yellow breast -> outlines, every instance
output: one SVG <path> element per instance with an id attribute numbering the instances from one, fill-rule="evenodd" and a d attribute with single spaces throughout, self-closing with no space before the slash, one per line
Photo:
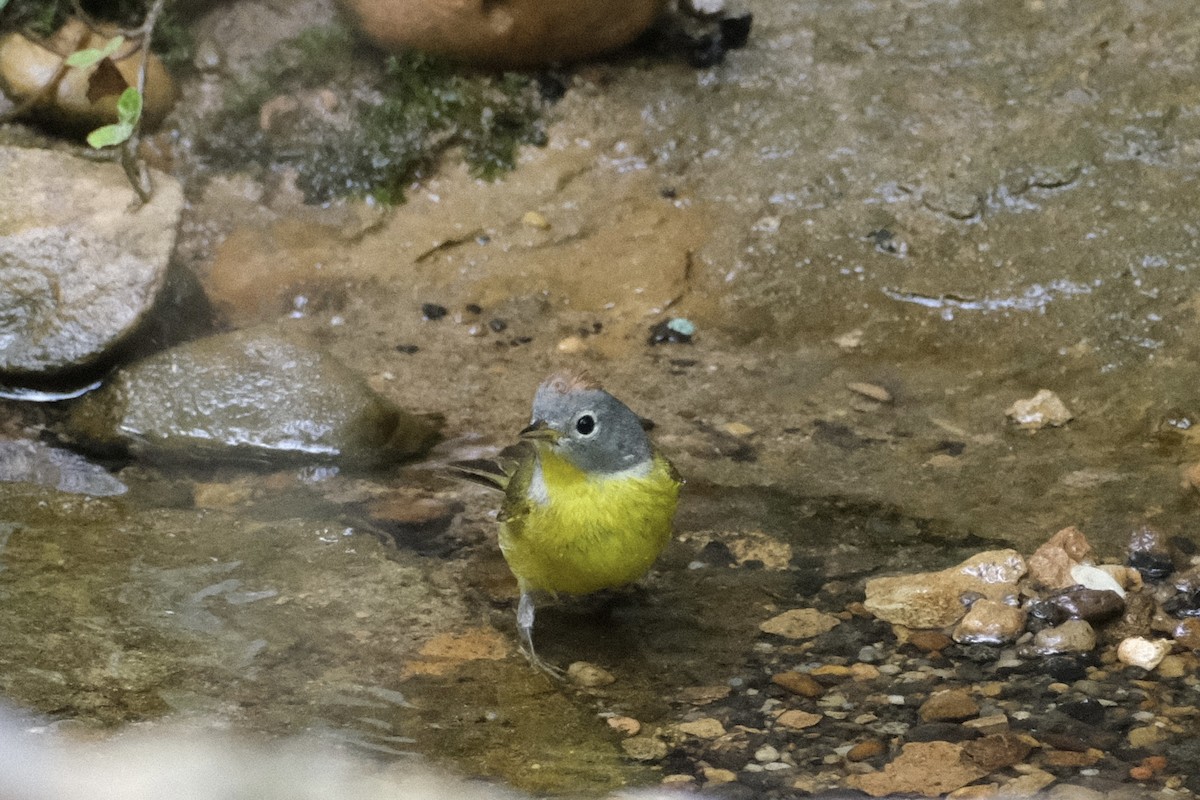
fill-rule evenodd
<path id="1" fill-rule="evenodd" d="M 506 521 L 500 530 L 500 546 L 523 591 L 540 590 L 555 593 L 581 594 L 624 585 L 638 579 L 647 571 L 671 537 L 671 526 L 680 486 L 668 461 L 657 453 L 647 467 L 603 476 L 588 475 L 545 448 L 539 448 L 539 467 L 527 491 L 527 512 Z"/>

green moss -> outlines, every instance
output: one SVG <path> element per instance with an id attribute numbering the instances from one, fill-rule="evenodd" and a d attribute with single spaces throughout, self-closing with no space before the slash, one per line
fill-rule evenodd
<path id="1" fill-rule="evenodd" d="M 311 203 L 345 195 L 369 195 L 386 202 L 400 202 L 405 187 L 449 148 L 459 147 L 475 175 L 490 179 L 513 167 L 518 146 L 544 142 L 540 120 L 544 106 L 532 77 L 509 73 L 497 76 L 463 73 L 443 59 L 415 52 L 381 58 L 378 52 L 358 48 L 347 30 L 336 28 L 312 29 L 270 51 L 260 70 L 234 87 L 201 150 L 214 167 L 241 168 L 249 161 L 265 168 L 291 167 L 297 171 L 299 185 Z M 268 129 L 260 127 L 263 105 L 280 97 L 296 99 Z M 316 110 L 314 100 L 323 89 L 339 100 L 335 109 Z"/>

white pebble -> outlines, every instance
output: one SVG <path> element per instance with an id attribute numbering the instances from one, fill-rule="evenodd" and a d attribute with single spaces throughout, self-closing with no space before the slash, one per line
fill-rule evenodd
<path id="1" fill-rule="evenodd" d="M 1171 650 L 1171 642 L 1162 639 L 1150 640 L 1140 637 L 1131 637 L 1121 641 L 1117 651 L 1118 660 L 1126 665 L 1137 666 L 1147 670 L 1153 670 Z"/>

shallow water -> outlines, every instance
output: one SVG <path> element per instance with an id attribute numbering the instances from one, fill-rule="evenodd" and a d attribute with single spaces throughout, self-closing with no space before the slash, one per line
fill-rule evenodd
<path id="1" fill-rule="evenodd" d="M 1193 217 L 1200 144 L 1196 15 L 1179 2 L 902 2 L 756 4 L 751 46 L 711 71 L 633 59 L 588 68 L 556 110 L 548 148 L 528 151 L 511 177 L 485 186 L 449 164 L 392 213 L 357 202 L 310 209 L 241 177 L 215 179 L 194 191 L 179 251 L 225 319 L 240 327 L 286 315 L 404 408 L 445 413 L 449 438 L 429 463 L 379 475 L 317 470 L 187 472 L 155 465 L 117 465 L 127 496 L 91 499 L 20 484 L 0 484 L 0 693 L 71 729 L 177 716 L 215 718 L 267 735 L 307 731 L 384 758 L 423 757 L 539 792 L 594 791 L 658 780 L 662 773 L 627 759 L 601 714 L 636 716 L 647 730 L 677 720 L 693 690 L 739 679 L 750 660 L 761 621 L 788 607 L 822 604 L 822 587 L 855 585 L 871 574 L 948 565 L 979 549 L 1011 545 L 1027 553 L 1061 526 L 1080 525 L 1103 556 L 1117 559 L 1130 532 L 1145 523 L 1194 540 L 1195 495 L 1180 470 L 1197 459 L 1196 271 L 1200 234 Z M 688 479 L 673 544 L 644 585 L 614 597 L 541 610 L 536 636 L 551 662 L 594 661 L 618 677 L 612 686 L 587 690 L 555 685 L 529 670 L 514 649 L 511 582 L 494 548 L 493 496 L 445 480 L 440 464 L 506 444 L 524 423 L 533 388 L 547 372 L 586 367 L 657 426 L 654 436 Z M 1065 429 L 1014 429 L 1004 410 L 1043 387 L 1057 392 L 1076 417 Z M 708 541 L 753 542 L 757 533 L 791 547 L 783 563 L 730 567 L 705 561 Z M 647 346 L 649 326 L 672 314 L 697 322 L 694 344 Z M 0 415 L 15 430 L 56 422 L 57 411 L 5 402 Z M 854 381 L 884 386 L 894 399 L 880 404 L 846 389 Z M 421 303 L 440 302 L 452 312 L 437 323 L 422 319 Z M 382 502 L 437 510 L 408 516 L 380 512 Z M 521 224 L 527 210 L 544 214 L 549 230 Z"/>

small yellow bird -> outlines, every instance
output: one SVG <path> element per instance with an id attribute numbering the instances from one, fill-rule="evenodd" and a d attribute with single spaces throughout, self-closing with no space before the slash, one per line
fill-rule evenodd
<path id="1" fill-rule="evenodd" d="M 642 419 L 591 379 L 558 374 L 538 387 L 533 403 L 531 424 L 519 433 L 521 442 L 501 451 L 497 459 L 458 462 L 452 466 L 458 475 L 506 493 L 500 512 L 499 546 L 520 587 L 517 622 L 523 649 L 533 666 L 558 676 L 561 672 L 538 658 L 533 645 L 534 593 L 578 595 L 629 584 L 645 574 L 672 536 L 672 522 L 682 481 L 670 462 L 658 452 L 644 431 Z"/>

